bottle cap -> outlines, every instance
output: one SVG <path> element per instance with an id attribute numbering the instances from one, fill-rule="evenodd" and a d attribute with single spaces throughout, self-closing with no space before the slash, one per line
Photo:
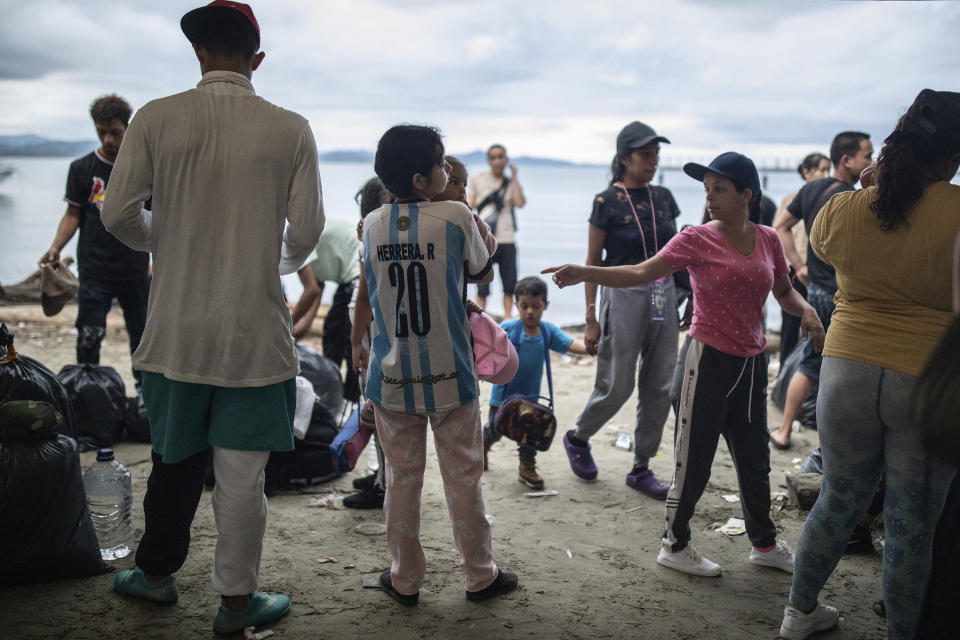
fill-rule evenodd
<path id="1" fill-rule="evenodd" d="M 114 454 L 113 449 L 109 448 L 103 449 L 97 449 L 97 461 L 114 461 Z"/>

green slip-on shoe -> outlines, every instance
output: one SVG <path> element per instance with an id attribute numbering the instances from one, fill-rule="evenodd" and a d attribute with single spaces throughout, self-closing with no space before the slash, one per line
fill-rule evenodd
<path id="1" fill-rule="evenodd" d="M 114 590 L 118 593 L 158 603 L 168 604 L 178 601 L 178 592 L 173 576 L 167 576 L 164 580 L 154 583 L 148 581 L 141 569 L 137 567 L 131 570 L 124 570 L 117 573 L 114 582 Z"/>
<path id="2" fill-rule="evenodd" d="M 235 612 L 221 605 L 214 621 L 213 630 L 219 634 L 230 634 L 240 632 L 247 627 L 265 624 L 276 620 L 287 614 L 290 610 L 291 606 L 289 598 L 283 595 L 272 595 L 255 592 L 251 596 L 250 603 L 243 611 Z"/>

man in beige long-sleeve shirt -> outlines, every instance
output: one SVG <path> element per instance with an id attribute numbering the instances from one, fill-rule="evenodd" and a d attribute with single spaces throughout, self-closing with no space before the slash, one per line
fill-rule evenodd
<path id="1" fill-rule="evenodd" d="M 129 247 L 153 252 L 154 268 L 145 333 L 133 358 L 134 368 L 143 371 L 143 394 L 151 427 L 154 464 L 144 500 L 145 530 L 136 555 L 137 568 L 117 574 L 114 586 L 119 593 L 167 603 L 178 598 L 173 575 L 182 565 L 188 552 L 190 526 L 200 497 L 211 448 L 217 482 L 212 501 L 219 531 L 212 587 L 223 597 L 213 630 L 227 634 L 280 618 L 291 608 L 288 598 L 255 593 L 266 517 L 263 471 L 271 450 L 293 450 L 292 423 L 299 366 L 291 334 L 291 321 L 281 291 L 280 274 L 296 272 L 316 244 L 323 227 L 316 146 L 307 120 L 257 97 L 249 80 L 262 61 L 259 27 L 248 5 L 220 0 L 185 14 L 180 25 L 193 46 L 204 76 L 195 89 L 147 103 L 131 123 L 118 156 L 101 215 L 106 228 Z M 152 212 L 143 211 L 140 204 L 152 196 Z"/>

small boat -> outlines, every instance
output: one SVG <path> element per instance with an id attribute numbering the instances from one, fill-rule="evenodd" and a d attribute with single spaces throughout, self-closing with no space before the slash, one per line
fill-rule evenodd
<path id="1" fill-rule="evenodd" d="M 0 165 L 0 181 L 4 180 L 10 176 L 15 172 L 15 167 L 12 165 L 7 164 L 3 165 Z"/>

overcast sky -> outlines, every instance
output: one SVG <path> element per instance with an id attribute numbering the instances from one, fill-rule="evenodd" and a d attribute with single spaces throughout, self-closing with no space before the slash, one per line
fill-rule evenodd
<path id="1" fill-rule="evenodd" d="M 921 88 L 960 90 L 960 2 L 783 2 L 778 0 L 566 1 L 515 0 L 472 2 L 421 0 L 253 0 L 267 57 L 252 79 L 259 95 L 310 118 L 320 149 L 373 149 L 381 132 L 398 121 L 440 125 L 451 152 L 465 152 L 502 141 L 513 155 L 536 155 L 585 162 L 609 162 L 618 130 L 633 119 L 643 120 L 673 141 L 663 152 L 672 157 L 708 156 L 731 148 L 758 156 L 796 156 L 827 147 L 835 132 L 853 128 L 870 132 L 877 147 Z M 199 78 L 199 67 L 179 27 L 180 16 L 198 3 L 175 0 L 82 1 L 0 0 L 0 134 L 33 133 L 67 141 L 94 137 L 86 109 L 94 96 L 116 91 L 136 107 L 154 98 L 191 88 Z"/>

